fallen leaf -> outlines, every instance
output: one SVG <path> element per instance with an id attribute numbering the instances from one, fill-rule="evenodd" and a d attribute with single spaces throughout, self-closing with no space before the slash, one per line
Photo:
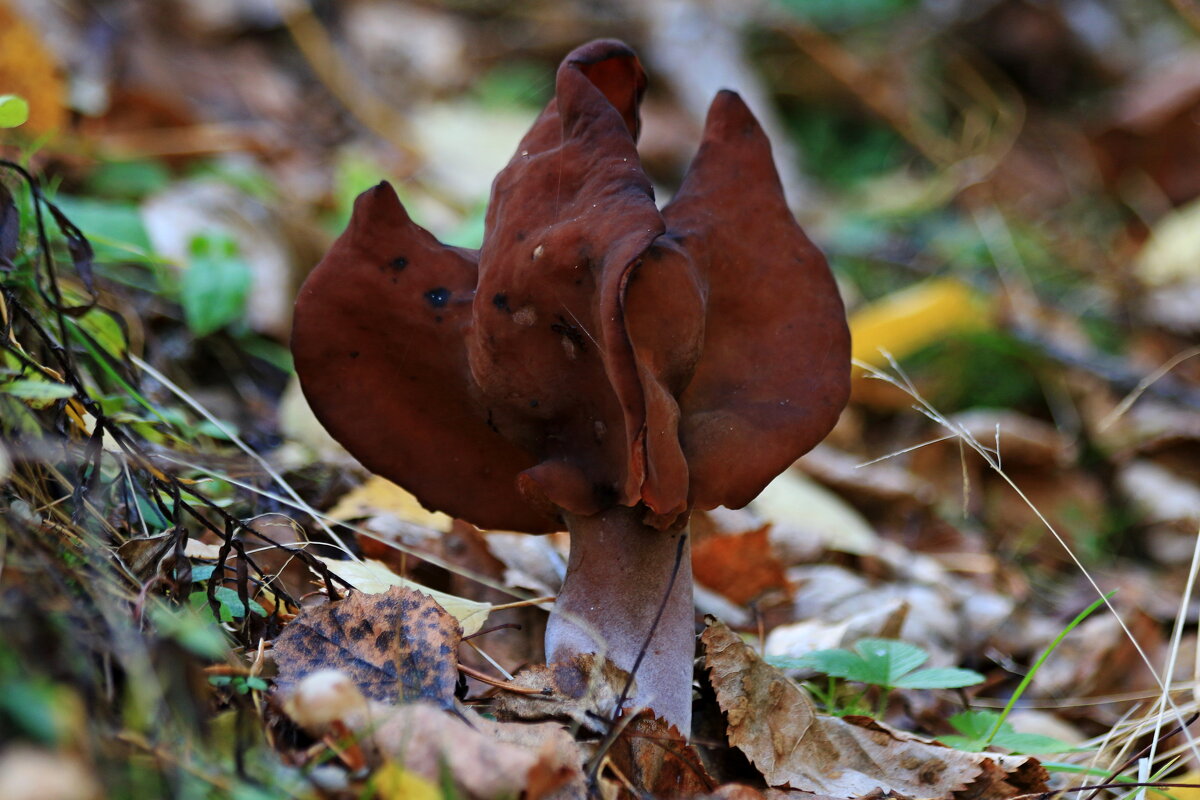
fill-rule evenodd
<path id="1" fill-rule="evenodd" d="M 786 565 L 813 560 L 826 549 L 862 555 L 876 550 L 878 538 L 868 522 L 851 506 L 828 490 L 794 470 L 787 470 L 772 481 L 750 505 L 750 509 L 765 521 L 772 523 L 770 531 L 771 542 L 780 560 Z"/>
<path id="2" fill-rule="evenodd" d="M 51 750 L 20 743 L 12 743 L 0 752 L 0 796 L 8 800 L 97 800 L 105 794 L 91 768 L 79 757 L 65 752 Z"/>
<path id="3" fill-rule="evenodd" d="M 678 729 L 661 719 L 645 713 L 639 715 L 624 728 L 608 753 L 618 770 L 642 792 L 651 797 L 662 798 L 694 797 L 714 790 L 715 782 L 705 769 L 696 751 Z"/>
<path id="4" fill-rule="evenodd" d="M 1148 460 L 1136 460 L 1120 468 L 1117 477 L 1117 486 L 1124 493 L 1146 521 L 1154 523 L 1177 523 L 1192 531 L 1200 522 L 1200 486 L 1166 468 Z"/>
<path id="5" fill-rule="evenodd" d="M 1181 284 L 1200 282 L 1200 198 L 1163 216 L 1154 226 L 1135 263 L 1135 274 L 1145 286 L 1156 289 L 1177 287 Z"/>
<path id="6" fill-rule="evenodd" d="M 531 536 L 527 534 L 495 531 L 487 531 L 485 535 L 488 549 L 505 567 L 504 581 L 506 586 L 530 590 L 542 595 L 556 594 L 561 586 L 566 573 L 566 559 L 555 547 L 553 540 L 556 535 L 542 536 Z"/>
<path id="7" fill-rule="evenodd" d="M 320 670 L 335 669 L 349 676 L 367 698 L 389 704 L 423 697 L 446 707 L 452 706 L 454 689 L 458 677 L 456 651 L 462 635 L 457 621 L 429 596 L 415 590 L 395 587 L 382 594 L 354 593 L 344 600 L 315 608 L 304 609 L 275 640 L 272 654 L 278 666 L 277 689 L 287 693 L 302 678 Z"/>
<path id="8" fill-rule="evenodd" d="M 907 509 L 928 507 L 935 498 L 934 486 L 908 470 L 885 461 L 863 465 L 862 459 L 822 443 L 800 459 L 796 465 L 799 469 L 825 486 L 832 488 L 858 505 L 874 503 L 882 507 L 897 504 Z"/>
<path id="9" fill-rule="evenodd" d="M 373 476 L 365 482 L 342 497 L 329 513 L 329 517 L 339 521 L 376 516 L 382 514 L 392 515 L 402 521 L 443 533 L 450 531 L 453 520 L 445 513 L 427 511 L 413 495 L 393 482 L 378 476 Z"/>
<path id="10" fill-rule="evenodd" d="M 556 725 L 537 726 L 497 723 L 465 709 L 462 718 L 446 713 L 431 703 L 422 701 L 398 707 L 381 719 L 376 719 L 374 729 L 363 731 L 385 759 L 403 765 L 406 771 L 439 785 L 449 779 L 463 795 L 476 799 L 522 797 L 533 800 L 550 795 L 581 798 L 585 795 L 579 750 L 565 730 Z M 515 734 L 510 729 L 514 727 L 524 729 Z"/>
<path id="11" fill-rule="evenodd" d="M 501 691 L 493 701 L 492 709 L 498 719 L 511 720 L 541 721 L 553 719 L 569 719 L 597 733 L 606 733 L 608 729 L 604 721 L 614 719 L 618 699 L 628 679 L 628 673 L 594 654 L 584 653 L 575 656 L 571 663 L 535 664 L 519 672 L 509 684 L 515 691 Z M 637 695 L 635 682 L 631 687 L 630 695 Z"/>
<path id="12" fill-rule="evenodd" d="M 694 579 L 737 603 L 747 603 L 769 590 L 786 588 L 787 581 L 783 566 L 772 551 L 768 535 L 769 525 L 736 535 L 712 536 L 696 541 L 692 552 Z"/>
<path id="13" fill-rule="evenodd" d="M 373 787 L 379 800 L 442 800 L 443 794 L 435 782 L 422 776 L 394 761 L 389 761 L 375 771 L 373 778 Z"/>
<path id="14" fill-rule="evenodd" d="M 948 798 L 964 791 L 974 798 L 1004 798 L 1016 793 L 1046 791 L 1047 773 L 1034 758 L 960 752 L 893 729 L 868 717 L 833 718 L 818 715 L 807 693 L 766 662 L 726 626 L 711 619 L 703 637 L 706 665 L 719 704 L 727 716 L 729 742 L 742 751 L 762 774 L 769 785 L 836 797 L 861 797 L 877 790 L 924 798 Z"/>
<path id="15" fill-rule="evenodd" d="M 900 638 L 902 627 L 909 610 L 908 603 L 893 597 L 884 604 L 864 609 L 841 620 L 806 619 L 800 622 L 780 625 L 772 629 L 767 636 L 764 646 L 766 656 L 798 658 L 816 650 L 848 648 L 860 639 L 871 637 L 895 639 Z"/>
<path id="16" fill-rule="evenodd" d="M 952 333 L 977 329 L 986 325 L 986 314 L 982 313 L 982 301 L 964 284 L 954 279 L 931 279 L 888 295 L 856 310 L 849 318 L 853 344 L 852 358 L 877 366 L 886 366 L 886 361 L 880 352 L 881 348 L 899 360 Z M 863 369 L 854 367 L 855 375 L 862 376 Z"/>
<path id="17" fill-rule="evenodd" d="M 469 636 L 481 630 L 492 609 L 492 604 L 467 599 L 432 589 L 397 575 L 384 563 L 371 559 L 356 561 L 337 560 L 316 556 L 333 573 L 361 592 L 372 595 L 386 593 L 395 586 L 421 593 L 433 599 L 462 625 L 462 636 Z"/>

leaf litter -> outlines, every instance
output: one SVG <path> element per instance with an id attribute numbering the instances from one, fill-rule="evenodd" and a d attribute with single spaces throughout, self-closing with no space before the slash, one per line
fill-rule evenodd
<path id="1" fill-rule="evenodd" d="M 96 200 L 135 217 L 163 187 L 182 197 L 197 173 L 226 182 L 242 208 L 262 206 L 271 269 L 259 264 L 244 214 L 233 226 L 261 290 L 244 302 L 233 279 L 215 288 L 226 305 L 263 303 L 248 327 L 237 318 L 200 340 L 189 331 L 178 288 L 157 282 L 146 241 L 84 243 L 70 225 L 42 241 L 20 180 L 0 183 L 0 261 L 5 357 L 0 406 L 4 429 L 3 695 L 0 785 L 33 785 L 69 768 L 82 792 L 182 791 L 249 792 L 236 763 L 283 796 L 440 792 L 445 785 L 466 796 L 582 796 L 593 761 L 603 795 L 800 796 L 792 777 L 826 781 L 822 761 L 796 766 L 782 755 L 804 719 L 817 740 L 860 755 L 848 791 L 879 797 L 922 778 L 892 759 L 943 759 L 973 794 L 1033 791 L 1039 782 L 996 752 L 961 761 L 926 737 L 948 738 L 957 713 L 981 722 L 958 742 L 975 745 L 1029 662 L 1096 593 L 1120 585 L 1113 616 L 1089 619 L 1036 674 L 1022 703 L 992 742 L 1006 750 L 1036 729 L 1085 748 L 1055 757 L 1053 789 L 1100 783 L 1111 770 L 1130 781 L 1148 745 L 1146 776 L 1179 759 L 1180 781 L 1195 776 L 1196 754 L 1171 718 L 1189 713 L 1196 604 L 1185 595 L 1195 539 L 1197 365 L 1194 336 L 1196 186 L 1193 74 L 1129 68 L 1174 47 L 1105 7 L 1099 27 L 1047 5 L 998 2 L 969 20 L 910 10 L 856 12 L 833 22 L 809 8 L 802 36 L 787 15 L 757 22 L 793 45 L 721 53 L 754 76 L 800 55 L 837 72 L 871 50 L 873 24 L 940 34 L 890 37 L 879 57 L 914 67 L 864 70 L 843 89 L 778 72 L 801 118 L 824 120 L 832 93 L 853 106 L 861 97 L 886 126 L 858 119 L 853 130 L 902 130 L 893 153 L 937 153 L 894 97 L 944 99 L 911 42 L 971 42 L 996 70 L 983 80 L 1025 125 L 1003 148 L 1006 124 L 978 116 L 985 103 L 963 109 L 971 187 L 928 210 L 887 217 L 882 188 L 967 174 L 935 160 L 872 182 L 876 217 L 856 219 L 862 190 L 821 183 L 836 203 L 816 203 L 851 306 L 868 312 L 913 302 L 905 287 L 954 323 L 897 313 L 856 341 L 889 348 L 953 429 L 911 411 L 912 395 L 866 376 L 825 451 L 811 454 L 752 510 L 696 516 L 711 540 L 705 583 L 738 621 L 727 664 L 706 650 L 695 692 L 707 726 L 692 732 L 707 781 L 674 735 L 644 717 L 612 719 L 623 676 L 590 666 L 588 686 L 520 668 L 540 660 L 540 608 L 494 610 L 517 594 L 553 595 L 566 565 L 551 539 L 475 530 L 392 503 L 306 422 L 277 431 L 274 403 L 286 377 L 259 357 L 280 354 L 287 288 L 327 244 L 326 217 L 356 186 L 327 186 L 330 150 L 356 149 L 371 178 L 415 176 L 405 188 L 443 231 L 471 229 L 470 199 L 447 194 L 404 141 L 394 154 L 349 128 L 337 102 L 291 76 L 280 12 L 188 11 L 184 26 L 140 20 L 142 36 L 121 38 L 134 16 L 115 20 L 117 49 L 137 50 L 128 73 L 108 72 L 75 131 L 95 152 L 165 169 L 154 188 Z M 935 667 L 973 667 L 988 681 L 964 693 L 900 689 L 882 721 L 834 720 L 794 696 L 800 686 L 751 657 L 847 648 L 872 635 L 921 646 Z M 59 128 L 67 112 L 63 75 L 106 60 L 104 46 L 54 16 L 57 6 L 2 0 L 0 72 L 38 115 L 14 134 Z M 445 603 L 433 640 L 418 626 L 406 654 L 361 653 L 367 642 L 332 643 L 316 630 L 376 601 L 347 589 L 360 554 L 383 559 L 404 585 Z M 393 100 L 433 107 L 507 45 L 483 23 L 435 2 L 420 11 L 455 41 L 491 43 L 447 72 L 428 56 L 391 62 Z M 331 671 L 342 688 L 341 733 L 292 731 L 267 702 Z M 1097 94 L 1089 128 L 1052 78 L 1064 63 L 1123 97 L 1157 97 L 1156 82 L 1183 86 L 1149 112 Z M 361 485 L 339 534 L 354 526 L 401 545 L 377 552 L 348 537 L 347 560 L 314 557 L 331 543 L 309 510 L 331 508 Z M 296 492 L 281 491 L 266 470 L 235 452 L 135 359 L 153 368 L 254 445 Z M 75 196 L 100 185 L 68 139 L 49 139 L 29 160 Z M 991 449 L 999 426 L 999 464 L 1082 558 L 1085 580 L 981 453 L 963 458 L 963 434 Z M 210 751 L 194 732 L 214 707 L 253 726 L 263 712 L 272 745 L 214 732 Z M 575 36 L 533 21 L 527 58 L 568 50 Z M 458 671 L 430 657 L 454 643 L 450 665 L 470 662 L 512 691 L 474 680 L 457 702 Z M 657 180 L 692 142 L 644 142 Z M 365 683 L 435 699 L 371 701 L 349 676 L 357 664 Z M 867 146 L 825 159 L 819 138 L 802 133 L 812 175 Z M 320 658 L 289 657 L 286 631 L 320 640 Z M 100 240 L 118 238 L 116 225 L 89 225 L 64 201 L 65 220 Z M 686 132 L 689 112 L 665 101 L 646 111 Z M 1034 26 L 1065 47 L 1039 55 L 1035 38 L 999 35 Z M 259 688 L 270 651 L 283 675 L 273 696 Z M 788 700 L 796 719 L 742 697 L 750 692 Z M 301 537 L 254 520 L 265 512 L 289 514 Z M 1144 663 L 1174 665 L 1169 697 Z M 461 119 L 478 129 L 488 110 L 467 102 Z M 298 12 L 286 28 L 303 38 L 315 19 Z M 387 745 L 371 738 L 386 714 L 396 714 Z M 525 703 L 503 724 L 478 714 Z M 1092 217 L 1062 204 L 1067 196 L 1090 198 Z M 1166 4 L 1153 13 L 1169 28 L 1182 22 Z M 1022 63 L 1046 67 L 1032 84 L 1020 78 Z M 328 452 L 319 462 L 295 444 L 303 439 Z M 1121 46 L 1094 49 L 1112 31 L 1124 31 Z M 457 645 L 455 624 L 481 635 Z M 653 2 L 658 37 L 670 18 Z M 319 19 L 337 39 L 337 19 Z"/>

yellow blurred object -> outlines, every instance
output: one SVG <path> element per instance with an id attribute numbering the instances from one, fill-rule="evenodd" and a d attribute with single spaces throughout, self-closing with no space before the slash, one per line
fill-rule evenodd
<path id="1" fill-rule="evenodd" d="M 1144 285 L 1155 288 L 1168 287 L 1200 279 L 1200 198 L 1167 214 L 1156 223 L 1149 238 L 1138 255 L 1135 265 L 1135 273 Z"/>
<path id="2" fill-rule="evenodd" d="M 416 497 L 394 483 L 378 476 L 373 476 L 363 484 L 344 495 L 329 513 L 330 518 L 340 521 L 383 514 L 390 514 L 405 522 L 443 533 L 450 531 L 452 518 L 440 512 L 432 512 L 422 507 Z"/>
<path id="3" fill-rule="evenodd" d="M 40 35 L 7 0 L 0 0 L 0 94 L 15 94 L 25 99 L 30 105 L 29 119 L 18 129 L 35 136 L 51 133 L 63 127 L 67 118 L 65 85 L 59 68 L 54 58 L 43 44 Z"/>
<path id="4" fill-rule="evenodd" d="M 377 770 L 374 777 L 375 796 L 381 800 L 441 800 L 442 794 L 438 787 L 423 777 L 395 763 L 389 761 Z"/>
<path id="5" fill-rule="evenodd" d="M 1169 779 L 1170 786 L 1168 794 L 1151 790 L 1150 794 L 1160 797 L 1169 797 L 1175 800 L 1200 800 L 1200 789 L 1190 786 L 1174 784 L 1195 784 L 1200 783 L 1200 770 L 1190 770 L 1184 774 Z"/>
<path id="6" fill-rule="evenodd" d="M 886 366 L 886 360 L 880 352 L 884 350 L 899 360 L 950 334 L 987 327 L 989 323 L 984 303 L 965 285 L 955 279 L 931 279 L 886 296 L 855 311 L 849 319 L 852 337 L 852 357 L 860 361 L 877 366 Z M 856 366 L 853 375 L 860 378 L 864 371 Z"/>

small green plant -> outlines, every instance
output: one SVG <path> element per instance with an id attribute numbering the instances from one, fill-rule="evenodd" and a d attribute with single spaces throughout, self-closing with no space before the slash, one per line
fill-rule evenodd
<path id="1" fill-rule="evenodd" d="M 798 658 L 767 658 L 768 662 L 780 668 L 814 670 L 830 677 L 828 689 L 815 689 L 813 693 L 834 715 L 861 713 L 868 708 L 863 703 L 867 690 L 842 701 L 835 678 L 879 688 L 879 699 L 874 715 L 881 718 L 886 708 L 890 692 L 895 689 L 938 689 L 961 688 L 983 682 L 983 676 L 971 670 L 956 668 L 937 668 L 917 669 L 930 658 L 928 653 L 916 645 L 892 639 L 866 638 L 855 643 L 854 650 L 834 649 L 815 651 Z"/>
<path id="2" fill-rule="evenodd" d="M 208 678 L 209 683 L 214 686 L 228 686 L 237 693 L 244 695 L 252 691 L 265 691 L 269 686 L 264 679 L 255 676 L 235 675 L 215 675 Z"/>
<path id="3" fill-rule="evenodd" d="M 183 276 L 180 297 L 188 327 L 197 336 L 208 335 L 243 317 L 252 279 L 250 268 L 239 255 L 237 243 L 226 235 L 198 235 L 191 241 L 189 265 Z"/>
<path id="4" fill-rule="evenodd" d="M 1007 721 L 1009 715 L 1041 667 L 1066 636 L 1115 594 L 1115 590 L 1099 598 L 1082 611 L 1060 632 L 1036 661 L 1014 691 L 1002 712 L 982 711 L 964 711 L 951 717 L 949 723 L 962 735 L 941 737 L 941 741 L 951 746 L 966 750 L 981 751 L 993 745 L 1021 753 L 1044 753 L 1061 752 L 1072 749 L 1069 744 L 1047 736 L 1017 733 Z"/>
<path id="5" fill-rule="evenodd" d="M 236 590 L 227 586 L 218 586 L 213 589 L 213 597 L 217 604 L 217 613 L 219 621 L 224 623 L 243 618 L 249 613 L 262 617 L 268 616 L 266 610 L 258 603 L 251 599 L 244 604 Z M 208 600 L 208 591 L 204 588 L 199 588 L 189 596 L 189 603 L 192 608 L 202 613 L 211 611 Z M 198 585 L 211 579 L 216 568 L 211 563 L 193 567 L 192 578 Z"/>
<path id="6" fill-rule="evenodd" d="M 978 752 L 992 745 L 1006 749 L 1014 753 L 1039 754 L 1066 752 L 1074 749 L 1072 745 L 1050 736 L 1015 731 L 1010 723 L 1002 719 L 1000 713 L 989 710 L 966 710 L 952 716 L 948 721 L 962 735 L 952 735 L 940 737 L 941 742 L 957 749 Z"/>

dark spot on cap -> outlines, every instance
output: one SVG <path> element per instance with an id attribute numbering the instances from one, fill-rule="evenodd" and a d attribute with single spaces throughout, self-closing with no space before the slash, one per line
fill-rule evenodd
<path id="1" fill-rule="evenodd" d="M 615 486 L 608 484 L 597 483 L 593 485 L 593 494 L 598 505 L 602 508 L 608 508 L 616 504 L 618 493 Z"/>
<path id="2" fill-rule="evenodd" d="M 353 359 L 358 358 L 360 354 L 359 351 L 352 351 L 349 353 L 349 357 Z"/>
<path id="3" fill-rule="evenodd" d="M 435 315 L 435 321 L 436 323 L 440 323 L 443 321 L 443 317 L 441 315 L 437 315 L 436 317 Z"/>
<path id="4" fill-rule="evenodd" d="M 565 337 L 569 340 L 581 351 L 586 352 L 586 341 L 582 332 L 574 325 L 570 323 L 561 315 L 557 315 L 558 322 L 554 323 L 549 326 L 552 331 Z"/>
<path id="5" fill-rule="evenodd" d="M 523 231 L 518 231 L 515 235 L 516 241 L 523 241 L 527 238 L 527 233 Z"/>
<path id="6" fill-rule="evenodd" d="M 492 299 L 493 305 L 499 310 L 507 313 L 511 313 L 511 309 L 508 304 L 508 299 L 506 294 L 502 293 L 496 293 Z"/>
<path id="7" fill-rule="evenodd" d="M 530 408 L 537 408 L 539 405 L 539 401 L 535 399 L 529 401 L 529 404 Z"/>
<path id="8" fill-rule="evenodd" d="M 376 649 L 382 652 L 386 652 L 391 645 L 395 635 L 393 631 L 385 629 L 379 633 L 374 642 Z"/>
<path id="9" fill-rule="evenodd" d="M 393 259 L 388 263 L 390 267 L 397 270 L 403 270 L 408 265 L 408 261 L 406 257 L 400 256 Z"/>
<path id="10" fill-rule="evenodd" d="M 424 296 L 427 302 L 434 308 L 441 308 L 445 307 L 451 296 L 451 291 L 444 287 L 436 287 L 425 292 Z"/>

